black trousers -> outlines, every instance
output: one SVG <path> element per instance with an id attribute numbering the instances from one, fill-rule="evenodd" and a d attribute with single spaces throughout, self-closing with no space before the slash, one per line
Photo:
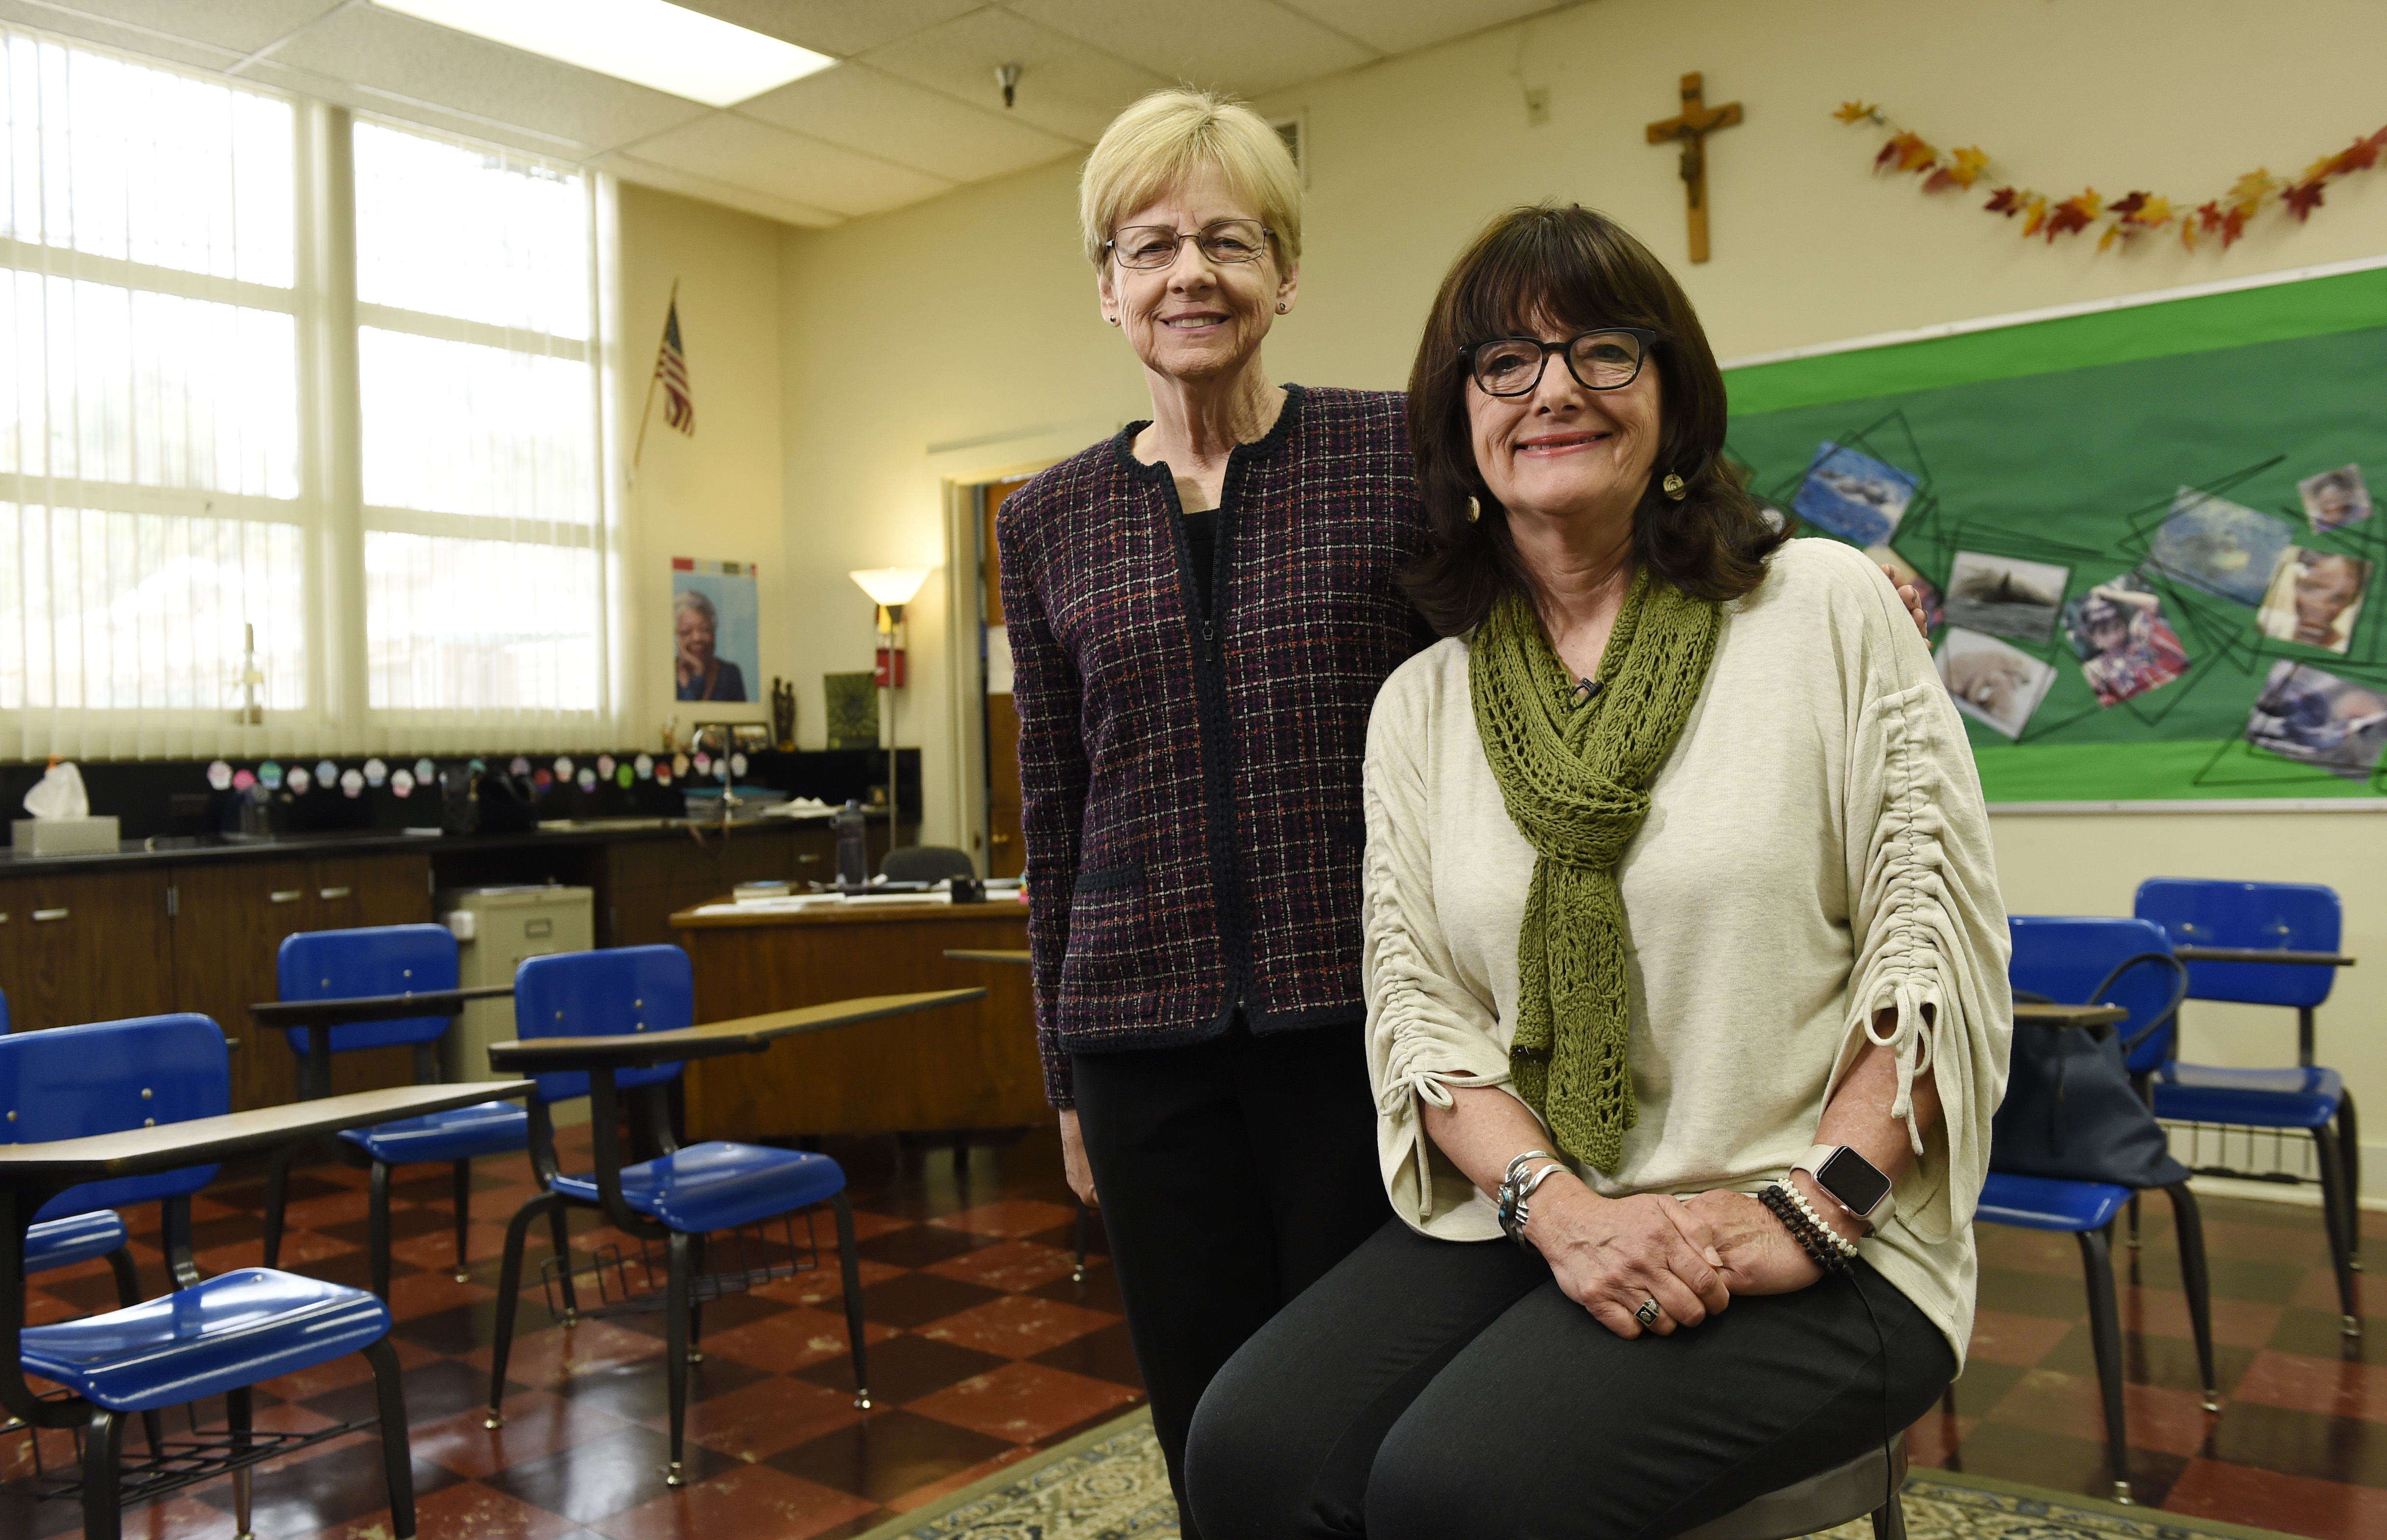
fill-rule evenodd
<path id="1" fill-rule="evenodd" d="M 1215 1374 L 1257 1329 L 1379 1229 L 1389 1213 L 1375 1156 L 1375 1116 L 1358 1025 L 1255 1037 L 1239 1021 L 1228 1037 L 1193 1046 L 1073 1054 L 1076 1102 L 1136 1355 L 1174 1488 L 1182 1501 L 1184 1442 L 1197 1405 Z"/>
<path id="2" fill-rule="evenodd" d="M 1739 1297 L 1699 1327 L 1625 1342 L 1564 1296 L 1539 1256 L 1502 1242 L 1462 1243 L 1424 1239 L 1396 1219 L 1255 1336 L 1215 1381 L 1196 1417 L 1187 1458 L 1188 1499 L 1208 1540 L 1365 1535 L 1373 1540 L 1664 1539 L 1878 1445 L 1926 1411 L 1956 1370 L 1951 1348 L 1931 1321 L 1866 1265 L 1789 1295 Z"/>

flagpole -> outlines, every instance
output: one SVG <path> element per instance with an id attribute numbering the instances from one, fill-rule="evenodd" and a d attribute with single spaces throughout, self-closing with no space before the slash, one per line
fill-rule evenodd
<path id="1" fill-rule="evenodd" d="M 633 479 L 642 459 L 644 438 L 651 414 L 652 400 L 661 373 L 661 350 L 663 343 L 659 339 L 657 364 L 650 377 L 650 388 L 642 410 L 640 429 L 635 452 L 631 474 Z M 668 335 L 671 316 L 676 309 L 676 300 L 679 281 L 676 276 L 667 304 L 667 310 L 664 335 Z"/>

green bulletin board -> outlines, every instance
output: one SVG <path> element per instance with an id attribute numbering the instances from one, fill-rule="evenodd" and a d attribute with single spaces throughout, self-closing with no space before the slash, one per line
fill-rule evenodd
<path id="1" fill-rule="evenodd" d="M 1967 716 L 1988 799 L 1996 802 L 2374 797 L 2387 793 L 2387 506 L 2359 522 L 2319 529 L 2297 484 L 2353 464 L 2387 504 L 2387 267 L 1731 370 L 1731 455 L 1750 469 L 1750 488 L 1787 511 L 1816 496 L 1808 473 L 1825 443 L 1855 450 L 1914 482 L 1888 544 L 1949 600 L 1934 645 L 1949 660 L 2020 652 L 2009 679 L 2045 688 L 2033 708 L 1991 694 L 2015 736 Z M 2160 648 L 2172 665 L 2103 704 L 2082 664 L 2130 610 L 2091 593 L 2102 587 L 2169 629 Z M 2299 577 L 2340 617 L 2320 646 L 2259 629 L 2294 633 Z M 1995 640 L 1952 624 L 1956 616 L 2009 616 Z M 1807 520 L 1802 534 L 1834 538 Z"/>

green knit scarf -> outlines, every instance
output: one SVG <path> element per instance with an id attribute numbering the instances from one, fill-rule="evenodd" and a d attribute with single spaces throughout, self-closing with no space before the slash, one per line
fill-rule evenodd
<path id="1" fill-rule="evenodd" d="M 1615 867 L 1648 814 L 1649 783 L 1673 747 L 1703 685 L 1721 634 L 1721 608 L 1649 577 L 1646 569 L 1636 574 L 1601 658 L 1598 691 L 1585 704 L 1572 704 L 1576 682 L 1561 665 L 1526 598 L 1512 592 L 1498 600 L 1470 642 L 1470 681 L 1477 728 L 1509 815 L 1536 854 L 1519 939 L 1520 1000 L 1510 1068 L 1517 1092 L 1547 1120 L 1561 1151 L 1610 1173 L 1620 1161 L 1623 1135 L 1637 1119 L 1627 1057 L 1629 1021 L 1624 918 Z"/>

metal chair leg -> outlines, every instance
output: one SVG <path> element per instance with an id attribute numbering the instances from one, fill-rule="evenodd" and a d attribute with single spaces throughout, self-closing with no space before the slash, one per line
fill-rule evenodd
<path id="1" fill-rule="evenodd" d="M 2134 1192 L 2128 1203 L 2126 1245 L 2135 1251 L 2141 1247 L 2141 1197 Z"/>
<path id="2" fill-rule="evenodd" d="M 666 1486 L 678 1487 L 686 1483 L 683 1467 L 684 1425 L 688 1396 L 688 1331 L 691 1308 L 691 1268 L 692 1236 L 674 1231 L 667 1242 L 666 1348 L 666 1377 L 669 1422 Z"/>
<path id="3" fill-rule="evenodd" d="M 1872 1527 L 1875 1540 L 1906 1540 L 1907 1534 L 1902 1508 L 1902 1500 L 1898 1493 L 1892 1492 L 1885 1504 L 1871 1514 Z"/>
<path id="4" fill-rule="evenodd" d="M 225 1393 L 226 1423 L 235 1452 L 245 1452 L 251 1446 L 250 1433 L 253 1426 L 253 1397 L 249 1387 L 237 1387 Z M 253 1467 L 244 1466 L 233 1471 L 233 1492 L 234 1503 L 235 1540 L 255 1540 L 253 1530 Z"/>
<path id="5" fill-rule="evenodd" d="M 2341 1332 L 2349 1339 L 2361 1336 L 2360 1310 L 2351 1257 L 2358 1243 L 2359 1210 L 2347 1188 L 2341 1147 L 2332 1130 L 2325 1126 L 2312 1130 L 2319 1165 L 2324 1210 L 2329 1227 L 2333 1266 L 2342 1309 Z"/>
<path id="6" fill-rule="evenodd" d="M 277 1269 L 284 1231 L 288 1167 L 297 1147 L 285 1145 L 275 1151 L 269 1164 L 262 1259 L 262 1266 Z"/>
<path id="7" fill-rule="evenodd" d="M 390 1269 L 389 1184 L 392 1168 L 377 1160 L 371 1165 L 368 1243 L 372 1290 L 385 1305 L 389 1299 Z"/>
<path id="8" fill-rule="evenodd" d="M 503 1425 L 501 1400 L 520 1291 L 524 1251 L 529 1226 L 543 1211 L 558 1218 L 563 1198 L 549 1192 L 527 1200 L 510 1221 L 503 1250 L 496 1309 L 489 1403 L 483 1426 L 491 1431 Z"/>
<path id="9" fill-rule="evenodd" d="M 116 1414 L 94 1405 L 82 1445 L 82 1502 L 85 1540 L 121 1540 L 120 1479 L 122 1420 Z"/>
<path id="10" fill-rule="evenodd" d="M 560 1199 L 549 1207 L 549 1230 L 554 1254 L 560 1260 L 560 1290 L 564 1305 L 562 1324 L 571 1325 L 577 1323 L 576 1292 L 572 1272 L 570 1237 L 565 1206 Z"/>
<path id="11" fill-rule="evenodd" d="M 701 1363 L 702 1356 L 700 1346 L 703 1303 L 694 1286 L 694 1281 L 703 1277 L 707 1263 L 705 1236 L 693 1233 L 689 1238 L 691 1288 L 688 1306 L 686 1361 L 690 1364 Z"/>
<path id="12" fill-rule="evenodd" d="M 2103 1231 L 2090 1231 L 2078 1233 L 2083 1261 L 2093 1348 L 2103 1403 L 2115 1502 L 2132 1504 L 2128 1461 L 2120 1335 L 2115 1279 L 2106 1238 Z"/>
<path id="13" fill-rule="evenodd" d="M 2336 1118 L 2341 1167 L 2344 1174 L 2349 1213 L 2354 1217 L 2349 1229 L 2349 1266 L 2353 1271 L 2362 1271 L 2359 1214 L 2362 1193 L 2360 1147 L 2357 1120 L 2354 1098 L 2350 1091 L 2342 1092 L 2338 1115 Z"/>
<path id="14" fill-rule="evenodd" d="M 868 1410 L 873 1406 L 867 1386 L 866 1352 L 856 1243 L 852 1210 L 846 1194 L 841 1191 L 833 1195 L 832 1203 L 838 1236 L 844 1303 L 856 1386 L 855 1407 Z"/>
<path id="15" fill-rule="evenodd" d="M 2173 1209 L 2182 1277 L 2191 1318 L 2191 1328 L 2200 1367 L 2204 1410 L 2219 1412 L 2212 1339 L 2209 1273 L 2199 1209 L 2186 1181 L 2166 1187 Z"/>
<path id="16" fill-rule="evenodd" d="M 1071 1277 L 1074 1283 L 1084 1282 L 1087 1258 L 1089 1209 L 1081 1199 L 1076 1201 L 1076 1213 L 1074 1226 L 1075 1262 Z"/>
<path id="17" fill-rule="evenodd" d="M 382 1445 L 392 1518 L 393 1540 L 415 1540 L 417 1531 L 410 1468 L 410 1453 L 400 1367 L 386 1336 L 361 1350 L 374 1372 Z"/>
<path id="18" fill-rule="evenodd" d="M 470 1219 L 472 1182 L 472 1165 L 470 1159 L 460 1159 L 452 1163 L 452 1193 L 456 1250 L 455 1281 L 469 1282 L 468 1259 L 468 1233 Z"/>
<path id="19" fill-rule="evenodd" d="M 120 1246 L 107 1255 L 120 1306 L 130 1308 L 141 1303 L 143 1298 L 136 1266 L 127 1246 Z M 158 1412 L 155 1409 L 141 1413 L 145 1436 L 152 1458 L 162 1456 L 162 1422 Z"/>

